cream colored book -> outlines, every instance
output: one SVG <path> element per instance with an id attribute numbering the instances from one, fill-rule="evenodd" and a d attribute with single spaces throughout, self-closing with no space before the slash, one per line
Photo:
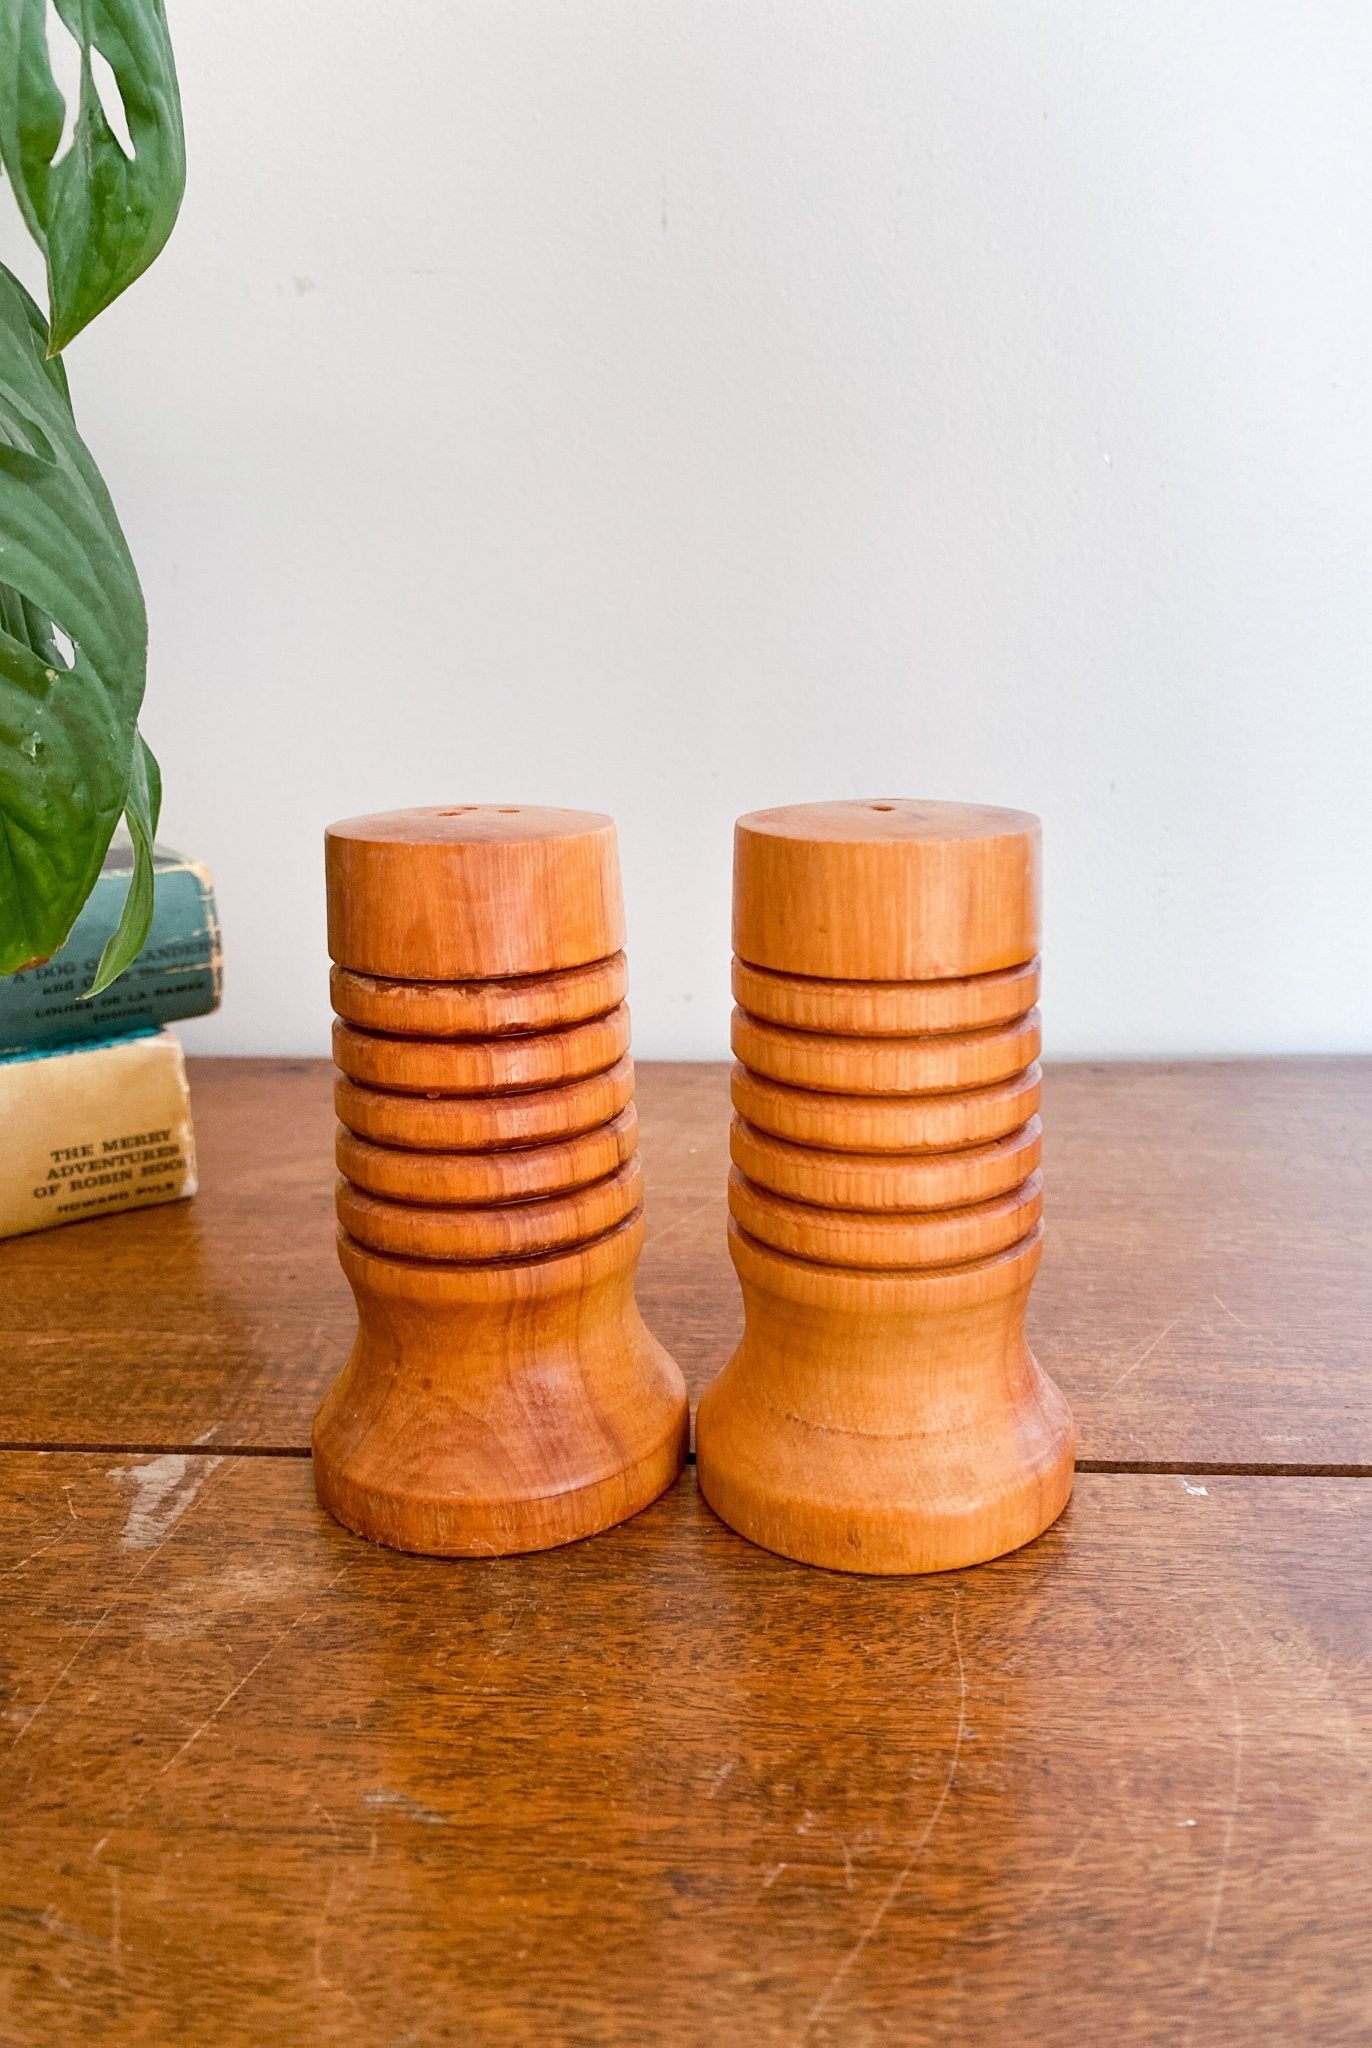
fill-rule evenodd
<path id="1" fill-rule="evenodd" d="M 0 1238 L 189 1196 L 197 1189 L 194 1146 L 184 1054 L 172 1033 L 161 1031 L 45 1054 L 0 1061 Z"/>

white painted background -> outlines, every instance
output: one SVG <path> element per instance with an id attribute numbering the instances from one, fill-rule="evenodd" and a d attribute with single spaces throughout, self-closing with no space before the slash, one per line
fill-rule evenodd
<path id="1" fill-rule="evenodd" d="M 164 837 L 211 860 L 220 886 L 229 977 L 223 1014 L 185 1031 L 194 1050 L 321 1052 L 327 1043 L 320 834 L 330 817 L 419 801 L 544 801 L 609 809 L 620 820 L 639 1053 L 722 1057 L 726 1041 L 730 821 L 741 809 L 820 796 L 894 793 L 973 798 L 1038 809 L 1046 821 L 1049 1049 L 1061 1055 L 1211 1054 L 1372 1048 L 1372 121 L 1372 9 L 1354 0 L 420 0 L 168 0 L 183 76 L 192 176 L 182 222 L 158 268 L 69 352 L 80 417 L 111 482 L 144 575 L 154 626 L 147 730 L 166 769 Z"/>

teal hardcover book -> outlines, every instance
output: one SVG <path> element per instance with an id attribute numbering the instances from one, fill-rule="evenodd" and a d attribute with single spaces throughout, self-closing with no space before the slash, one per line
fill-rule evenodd
<path id="1" fill-rule="evenodd" d="M 222 988 L 221 940 L 211 879 L 205 867 L 161 846 L 155 850 L 154 918 L 146 945 L 126 973 L 95 999 L 84 1000 L 105 942 L 118 925 L 132 874 L 132 852 L 126 843 L 112 845 L 93 891 L 66 944 L 46 964 L 0 979 L 0 1058 L 43 1049 L 82 1044 L 209 1013 L 218 1006 Z"/>

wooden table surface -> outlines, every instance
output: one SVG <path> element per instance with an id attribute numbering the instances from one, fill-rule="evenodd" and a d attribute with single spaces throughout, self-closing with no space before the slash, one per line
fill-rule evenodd
<path id="1" fill-rule="evenodd" d="M 544 1557 L 468 1565 L 397 1557 L 351 1539 L 314 1506 L 305 1452 L 311 1411 L 347 1351 L 352 1316 L 332 1250 L 329 1073 L 321 1063 L 195 1062 L 192 1076 L 204 1190 L 195 1202 L 0 1244 L 0 2044 L 525 2044 L 1091 2044 L 1372 2044 L 1372 1061 L 1057 1068 L 1046 1092 L 1050 1246 L 1034 1300 L 1034 1342 L 1078 1411 L 1083 1466 L 1072 1507 L 1042 1541 L 993 1565 L 925 1580 L 865 1580 L 806 1569 L 753 1549 L 716 1521 L 686 1479 L 622 1530 Z M 651 1221 L 640 1296 L 697 1391 L 729 1352 L 739 1317 L 723 1240 L 726 1070 L 643 1066 L 639 1079 Z"/>

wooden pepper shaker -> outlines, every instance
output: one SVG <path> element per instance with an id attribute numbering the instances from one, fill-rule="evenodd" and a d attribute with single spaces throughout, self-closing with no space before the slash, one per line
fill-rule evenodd
<path id="1" fill-rule="evenodd" d="M 357 1344 L 313 1425 L 314 1472 L 321 1504 L 355 1532 L 401 1550 L 453 1556 L 496 1555 L 551 1547 L 604 1529 L 639 1511 L 674 1481 L 686 1457 L 687 1406 L 682 1374 L 639 1317 L 633 1283 L 643 1232 L 617 849 L 613 821 L 598 814 L 520 806 L 406 810 L 332 825 L 325 840 L 335 1030 L 339 1252 L 360 1313 Z"/>
<path id="2" fill-rule="evenodd" d="M 952 804 L 880 800 L 808 805 L 757 813 L 739 820 L 735 845 L 735 998 L 730 1246 L 747 1314 L 742 1345 L 702 1398 L 696 1425 L 701 1491 L 723 1519 L 759 1544 L 805 1562 L 875 1574 L 935 1571 L 984 1561 L 1031 1540 L 1060 1514 L 1071 1492 L 1076 1432 L 1065 1399 L 1037 1364 L 1022 1334 L 1029 1290 L 1042 1253 L 1038 1033 L 1039 823 L 1026 813 Z"/>

